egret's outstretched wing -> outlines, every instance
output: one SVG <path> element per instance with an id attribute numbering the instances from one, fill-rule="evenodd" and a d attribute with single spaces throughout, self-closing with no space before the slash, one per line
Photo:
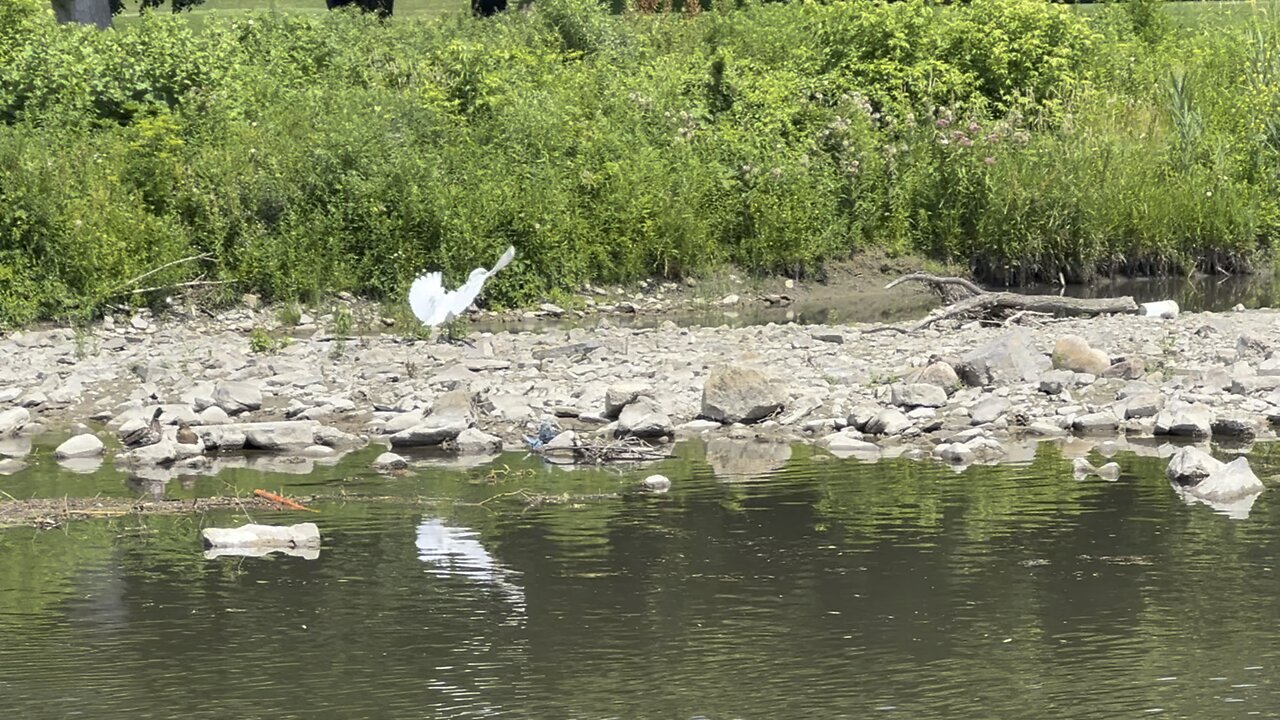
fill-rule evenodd
<path id="1" fill-rule="evenodd" d="M 488 275 L 491 276 L 508 265 L 515 258 L 515 250 L 514 246 L 509 246 L 508 248 L 493 267 L 488 271 Z"/>
<path id="2" fill-rule="evenodd" d="M 449 294 L 443 290 L 441 273 L 433 272 L 420 277 L 412 283 L 409 292 L 409 302 L 414 315 L 424 324 L 430 326 L 436 326 L 446 321 L 445 314 L 445 304 Z"/>
<path id="3" fill-rule="evenodd" d="M 449 310 L 456 316 L 462 316 L 479 295 L 488 276 L 487 272 L 481 268 L 472 271 L 467 281 L 452 293 L 448 305 Z"/>

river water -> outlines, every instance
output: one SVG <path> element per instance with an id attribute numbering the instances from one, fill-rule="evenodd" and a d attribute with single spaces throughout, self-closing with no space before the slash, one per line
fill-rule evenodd
<path id="1" fill-rule="evenodd" d="M 242 523 L 241 513 L 79 521 L 52 530 L 0 529 L 0 718 L 969 718 L 1280 717 L 1280 504 L 1265 492 L 1244 521 L 1182 503 L 1163 478 L 1164 460 L 1121 453 L 1119 482 L 1077 481 L 1059 447 L 1044 443 L 1027 463 L 963 470 L 898 459 L 872 465 L 832 458 L 809 448 L 725 446 L 681 443 L 674 459 L 645 468 L 563 470 L 516 453 L 472 468 L 423 465 L 406 477 L 386 479 L 369 474 L 370 451 L 301 476 L 236 469 L 163 488 L 170 498 L 269 489 L 296 494 L 377 494 L 402 501 L 323 501 L 317 515 L 254 513 L 257 522 L 317 521 L 325 538 L 319 557 L 205 558 L 199 544 L 200 525 Z M 81 476 L 58 469 L 38 446 L 33 467 L 0 483 L 12 496 L 135 495 L 139 490 L 109 468 Z M 637 480 L 654 471 L 672 477 L 672 491 L 658 495 L 635 491 Z M 1263 446 L 1250 457 L 1264 480 L 1280 470 L 1280 459 Z"/>

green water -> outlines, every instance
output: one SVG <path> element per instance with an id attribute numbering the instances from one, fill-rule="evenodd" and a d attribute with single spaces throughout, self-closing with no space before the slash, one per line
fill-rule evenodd
<path id="1" fill-rule="evenodd" d="M 1163 461 L 1121 454 L 1121 480 L 1076 482 L 1057 448 L 1044 444 L 1031 464 L 964 471 L 901 460 L 872 465 L 835 460 L 803 447 L 742 457 L 688 443 L 674 460 L 642 469 L 564 471 L 515 454 L 471 469 L 423 468 L 406 478 L 384 479 L 368 474 L 369 452 L 306 475 L 265 474 L 245 469 L 165 486 L 164 494 L 182 496 L 266 487 L 293 493 L 379 493 L 413 502 L 320 502 L 324 546 L 317 558 L 204 558 L 198 540 L 201 524 L 239 524 L 243 514 L 80 521 L 52 530 L 0 529 L 0 718 L 967 718 L 1280 717 L 1280 577 L 1280 503 L 1264 492 L 1245 521 L 1182 503 L 1162 477 Z M 137 492 L 112 470 L 77 476 L 59 470 L 37 450 L 33 468 L 0 481 L 0 489 L 17 496 Z M 635 492 L 636 480 L 656 470 L 673 478 L 669 494 Z M 519 492 L 591 494 L 589 499 L 527 505 Z M 1264 448 L 1251 457 L 1264 480 L 1280 465 Z M 298 521 L 297 514 L 254 514 L 258 522 Z"/>

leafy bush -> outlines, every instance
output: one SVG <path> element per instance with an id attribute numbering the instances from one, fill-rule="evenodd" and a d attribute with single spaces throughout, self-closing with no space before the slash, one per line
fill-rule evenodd
<path id="1" fill-rule="evenodd" d="M 253 15 L 192 28 L 181 18 L 150 16 L 108 34 L 54 24 L 34 5 L 0 4 L 0 155 L 0 325 L 93 311 L 104 303 L 153 300 L 127 281 L 179 260 L 145 281 L 153 287 L 199 279 L 226 281 L 229 297 L 248 290 L 276 299 L 309 300 L 342 289 L 394 300 L 423 268 L 440 267 L 453 282 L 514 243 L 520 257 L 485 293 L 490 303 L 519 304 L 594 282 L 702 273 L 729 261 L 754 272 L 816 273 L 823 263 L 871 247 L 968 263 L 983 277 L 1016 282 L 1060 273 L 1081 279 L 1099 270 L 1239 269 L 1277 234 L 1280 181 L 1280 32 L 1266 21 L 1228 32 L 1179 31 L 1155 42 L 1110 12 L 1088 17 L 1039 0 L 982 0 L 945 7 L 919 0 L 756 4 L 688 17 L 605 13 L 593 0 L 546 0 L 530 12 L 478 21 L 458 16 L 429 21 L 385 21 L 342 12 L 315 17 Z"/>

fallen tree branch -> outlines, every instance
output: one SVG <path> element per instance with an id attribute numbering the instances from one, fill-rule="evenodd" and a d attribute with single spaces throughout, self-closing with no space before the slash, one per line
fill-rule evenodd
<path id="1" fill-rule="evenodd" d="M 222 281 L 196 280 L 186 282 L 167 285 L 135 289 L 129 292 L 134 295 L 163 290 L 168 290 L 180 288 L 210 286 L 214 286 L 227 284 L 231 281 Z"/>
<path id="2" fill-rule="evenodd" d="M 1131 296 L 1112 298 L 1079 298 L 1045 295 L 1027 295 L 1010 292 L 993 292 L 984 290 L 964 278 L 942 277 L 921 273 L 912 273 L 889 283 L 885 288 L 891 288 L 903 282 L 911 281 L 929 284 L 942 293 L 942 288 L 959 287 L 973 294 L 936 310 L 908 329 L 893 325 L 871 328 L 862 332 L 915 332 L 947 320 L 958 318 L 969 318 L 988 321 L 998 321 L 1006 325 L 1028 316 L 1053 317 L 1092 317 L 1111 314 L 1135 314 L 1140 309 Z"/>
<path id="3" fill-rule="evenodd" d="M 103 296 L 105 298 L 113 297 L 125 289 L 135 285 L 143 280 L 171 267 L 189 262 L 201 260 L 212 260 L 213 256 L 206 254 L 197 254 L 169 262 L 139 275 L 123 283 L 117 285 L 106 292 Z"/>
<path id="4" fill-rule="evenodd" d="M 959 286 L 975 296 L 987 292 L 971 281 L 963 278 L 937 276 L 925 273 L 915 272 L 898 278 L 885 285 L 885 289 L 891 289 L 905 282 L 923 282 L 938 288 L 945 286 Z"/>

